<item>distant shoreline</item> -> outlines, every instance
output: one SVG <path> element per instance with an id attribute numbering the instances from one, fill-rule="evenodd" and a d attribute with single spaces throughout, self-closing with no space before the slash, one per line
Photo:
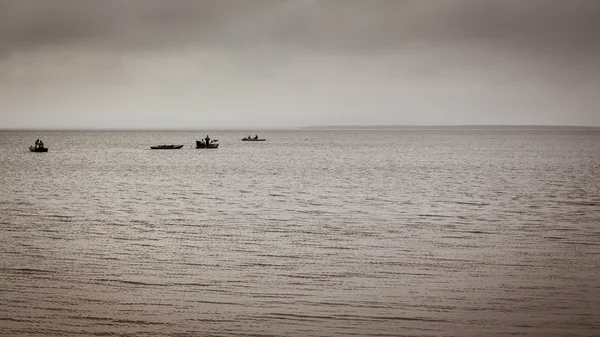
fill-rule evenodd
<path id="1" fill-rule="evenodd" d="M 377 125 L 366 126 L 358 125 L 351 125 L 343 126 L 325 125 L 323 126 L 309 126 L 298 128 L 304 130 L 600 130 L 600 126 L 580 126 L 558 125 L 389 125 L 391 126 Z"/>
<path id="2" fill-rule="evenodd" d="M 600 130 L 600 126 L 582 126 L 560 125 L 316 125 L 314 126 L 286 127 L 228 127 L 186 128 L 31 128 L 27 129 L 23 128 L 0 128 L 0 131 L 61 131 L 84 132 L 125 132 L 132 131 L 136 132 L 153 131 L 178 131 L 182 132 L 187 131 L 191 132 L 208 131 L 234 131 L 247 132 L 270 131 L 294 131 L 303 130 L 307 131 L 332 130 L 416 130 L 591 130 Z"/>

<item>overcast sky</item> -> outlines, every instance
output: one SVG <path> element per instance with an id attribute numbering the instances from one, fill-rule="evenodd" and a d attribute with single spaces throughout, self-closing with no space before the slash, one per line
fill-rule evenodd
<path id="1" fill-rule="evenodd" d="M 525 124 L 600 126 L 600 0 L 210 0 L 0 0 L 0 128 L 174 128 L 287 127 L 330 124 L 405 125 Z"/>

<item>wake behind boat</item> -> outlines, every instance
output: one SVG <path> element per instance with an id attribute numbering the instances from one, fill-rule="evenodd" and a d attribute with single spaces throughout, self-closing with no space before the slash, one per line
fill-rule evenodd
<path id="1" fill-rule="evenodd" d="M 182 145 L 160 145 L 156 146 L 151 146 L 151 149 L 180 149 L 184 146 Z"/>

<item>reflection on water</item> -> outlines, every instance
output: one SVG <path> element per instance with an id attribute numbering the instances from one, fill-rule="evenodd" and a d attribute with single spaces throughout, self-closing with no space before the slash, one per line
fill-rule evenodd
<path id="1" fill-rule="evenodd" d="M 206 133 L 184 132 L 0 132 L 0 331 L 7 336 L 195 336 L 199 335 L 312 336 L 575 336 L 593 336 L 600 330 L 598 272 L 600 265 L 600 132 L 594 131 L 412 131 L 286 131 L 261 133 L 267 142 L 241 142 L 247 132 L 212 132 L 221 145 L 218 150 L 196 150 L 192 145 Z M 43 138 L 49 153 L 30 153 L 26 147 L 38 138 Z M 150 144 L 186 144 L 182 150 L 150 151 Z"/>

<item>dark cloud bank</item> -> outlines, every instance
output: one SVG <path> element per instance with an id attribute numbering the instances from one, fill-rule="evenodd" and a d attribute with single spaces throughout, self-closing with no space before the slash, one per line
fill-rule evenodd
<path id="1" fill-rule="evenodd" d="M 132 124 L 145 108 L 156 122 L 146 126 L 160 126 L 166 114 L 163 110 L 178 101 L 182 122 L 203 125 L 189 114 L 200 108 L 224 111 L 222 118 L 209 121 L 216 126 L 245 126 L 252 102 L 260 111 L 254 123 L 280 125 L 335 123 L 342 117 L 356 124 L 414 123 L 437 124 L 549 124 L 600 125 L 598 109 L 600 102 L 600 1 L 529 0 L 477 1 L 332 0 L 248 1 L 229 0 L 209 1 L 189 0 L 161 1 L 157 0 L 101 1 L 60 0 L 0 0 L 0 86 L 6 90 L 0 96 L 6 103 L 0 110 L 3 125 L 34 128 L 18 116 L 31 116 L 50 106 L 58 121 L 77 120 L 72 126 L 97 125 L 98 120 L 80 111 L 101 111 L 109 106 L 129 115 Z M 159 87 L 163 100 L 155 97 L 151 108 L 133 102 Z M 108 116 L 101 125 L 119 127 Z M 153 79 L 167 77 L 170 82 L 151 83 Z M 205 93 L 195 99 L 187 91 Z M 232 97 L 241 101 L 239 105 L 228 102 Z M 378 111 L 365 111 L 369 106 Z"/>
<path id="2" fill-rule="evenodd" d="M 95 1 L 61 0 L 40 1 L 34 0 L 0 1 L 0 35 L 3 53 L 22 48 L 35 48 L 47 45 L 94 45 L 107 48 L 156 48 L 175 45 L 199 44 L 228 48 L 263 45 L 313 50 L 321 52 L 370 52 L 396 50 L 411 42 L 447 43 L 466 42 L 492 44 L 543 53 L 578 54 L 597 53 L 600 27 L 600 1 L 530 0 L 479 1 L 327 0 L 314 1 L 294 0 L 283 1 L 263 0 L 244 1 L 232 0 L 206 1 L 109 0 Z"/>

